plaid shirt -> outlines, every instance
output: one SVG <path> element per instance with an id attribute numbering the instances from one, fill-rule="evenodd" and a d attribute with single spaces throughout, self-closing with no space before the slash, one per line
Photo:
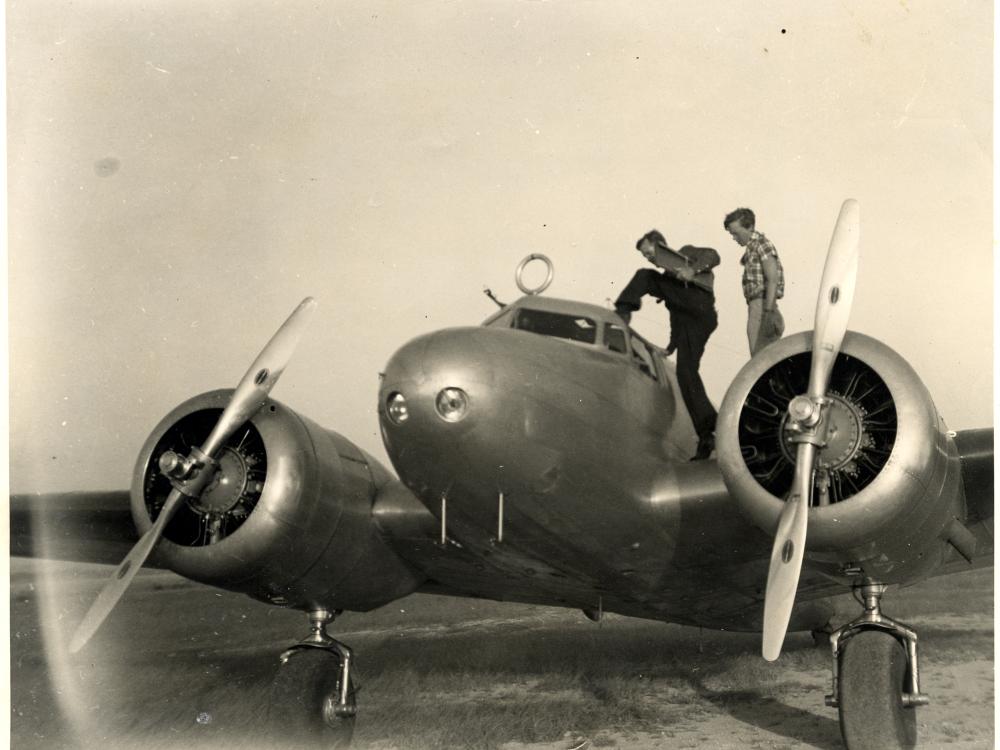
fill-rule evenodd
<path id="1" fill-rule="evenodd" d="M 783 269 L 775 247 L 762 233 L 754 231 L 746 247 L 745 252 L 740 262 L 744 267 L 742 278 L 743 293 L 747 302 L 765 296 L 766 288 L 766 280 L 763 269 L 762 260 L 767 257 L 772 257 L 776 264 L 777 271 L 776 294 L 775 299 L 782 298 L 784 293 L 784 278 Z"/>

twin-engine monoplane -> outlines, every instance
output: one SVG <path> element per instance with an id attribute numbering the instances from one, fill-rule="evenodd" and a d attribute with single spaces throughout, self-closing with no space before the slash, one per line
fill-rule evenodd
<path id="1" fill-rule="evenodd" d="M 695 438 L 678 393 L 672 364 L 608 308 L 547 297 L 522 287 L 526 294 L 477 326 L 442 330 L 416 338 L 397 350 L 384 369 L 378 392 L 378 423 L 396 475 L 347 439 L 270 398 L 270 392 L 291 357 L 315 303 L 304 300 L 254 362 L 236 388 L 194 395 L 163 418 L 140 449 L 130 490 L 77 497 L 12 497 L 12 551 L 108 562 L 133 545 L 67 645 L 72 653 L 84 648 L 143 563 L 151 563 L 203 583 L 307 614 L 309 634 L 280 655 L 277 721 L 325 746 L 349 736 L 357 709 L 352 677 L 353 653 L 327 631 L 339 611 L 368 611 L 416 591 L 578 608 L 594 619 L 607 612 L 702 627 L 763 632 L 763 658 L 778 659 L 787 629 L 830 634 L 833 680 L 827 704 L 837 708 L 849 748 L 907 747 L 915 743 L 915 708 L 929 701 L 920 680 L 916 632 L 881 612 L 885 588 L 992 562 L 993 429 L 948 432 L 914 369 L 886 345 L 847 328 L 858 265 L 858 204 L 846 201 L 837 220 L 820 287 L 814 330 L 789 336 L 759 351 L 736 376 L 719 410 L 716 460 L 688 462 Z M 832 623 L 828 597 L 854 590 L 863 610 L 848 623 Z"/>

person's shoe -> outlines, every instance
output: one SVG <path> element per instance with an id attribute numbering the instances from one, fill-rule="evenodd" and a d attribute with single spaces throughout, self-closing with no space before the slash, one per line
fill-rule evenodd
<path id="1" fill-rule="evenodd" d="M 614 308 L 616 313 L 626 324 L 630 324 L 631 315 L 631 311 L 624 307 L 619 307 Z"/>
<path id="2" fill-rule="evenodd" d="M 714 434 L 710 433 L 701 437 L 700 436 L 697 446 L 695 455 L 690 459 L 691 461 L 704 460 L 708 459 L 714 450 L 715 446 Z"/>

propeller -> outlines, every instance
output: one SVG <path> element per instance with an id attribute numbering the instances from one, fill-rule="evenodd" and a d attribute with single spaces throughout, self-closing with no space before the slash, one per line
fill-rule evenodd
<path id="1" fill-rule="evenodd" d="M 762 652 L 765 660 L 774 661 L 779 656 L 790 618 L 800 575 L 806 539 L 809 504 L 813 489 L 815 461 L 818 449 L 824 444 L 826 392 L 833 367 L 845 336 L 856 284 L 859 248 L 859 206 L 856 200 L 848 199 L 843 204 L 835 226 L 825 264 L 816 308 L 810 372 L 807 393 L 796 397 L 789 403 L 789 429 L 796 433 L 797 448 L 795 474 L 789 496 L 780 516 L 770 562 L 765 599 Z"/>
<path id="2" fill-rule="evenodd" d="M 186 458 L 169 451 L 159 459 L 160 471 L 171 479 L 174 486 L 151 528 L 143 535 L 118 567 L 74 632 L 68 650 L 74 654 L 85 645 L 103 622 L 121 597 L 162 536 L 164 529 L 185 499 L 197 497 L 216 473 L 214 456 L 238 428 L 252 417 L 265 402 L 269 393 L 287 366 L 316 305 L 314 298 L 306 297 L 273 336 L 241 379 L 219 419 L 201 448 L 194 448 Z"/>

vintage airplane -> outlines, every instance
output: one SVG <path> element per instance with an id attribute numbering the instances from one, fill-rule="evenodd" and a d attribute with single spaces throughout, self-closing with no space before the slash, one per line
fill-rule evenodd
<path id="1" fill-rule="evenodd" d="M 741 369 L 723 400 L 717 425 L 717 460 L 687 461 L 695 436 L 678 396 L 673 367 L 657 350 L 604 307 L 538 296 L 552 278 L 533 290 L 516 277 L 524 295 L 477 326 L 441 330 L 412 340 L 390 357 L 377 395 L 382 438 L 399 478 L 335 431 L 327 430 L 269 397 L 315 304 L 306 299 L 265 348 L 236 388 L 196 395 L 162 418 L 138 454 L 131 490 L 86 496 L 12 497 L 12 552 L 110 561 L 141 534 L 73 636 L 70 652 L 81 650 L 146 560 L 188 578 L 308 614 L 310 634 L 282 654 L 271 707 L 286 734 L 294 721 L 322 747 L 349 738 L 356 710 L 351 651 L 325 630 L 340 610 L 368 611 L 416 591 L 578 608 L 594 619 L 607 612 L 702 627 L 763 632 L 763 656 L 777 659 L 787 629 L 829 633 L 834 685 L 825 702 L 839 711 L 844 741 L 849 748 L 907 747 L 915 742 L 915 708 L 927 702 L 919 681 L 916 632 L 880 611 L 885 588 L 992 562 L 993 429 L 948 432 L 917 375 L 900 356 L 875 339 L 846 330 L 857 272 L 859 221 L 857 202 L 845 201 L 838 219 L 822 279 L 814 331 L 790 335 L 760 352 Z M 828 597 L 853 590 L 864 606 L 858 617 L 833 629 Z"/>

